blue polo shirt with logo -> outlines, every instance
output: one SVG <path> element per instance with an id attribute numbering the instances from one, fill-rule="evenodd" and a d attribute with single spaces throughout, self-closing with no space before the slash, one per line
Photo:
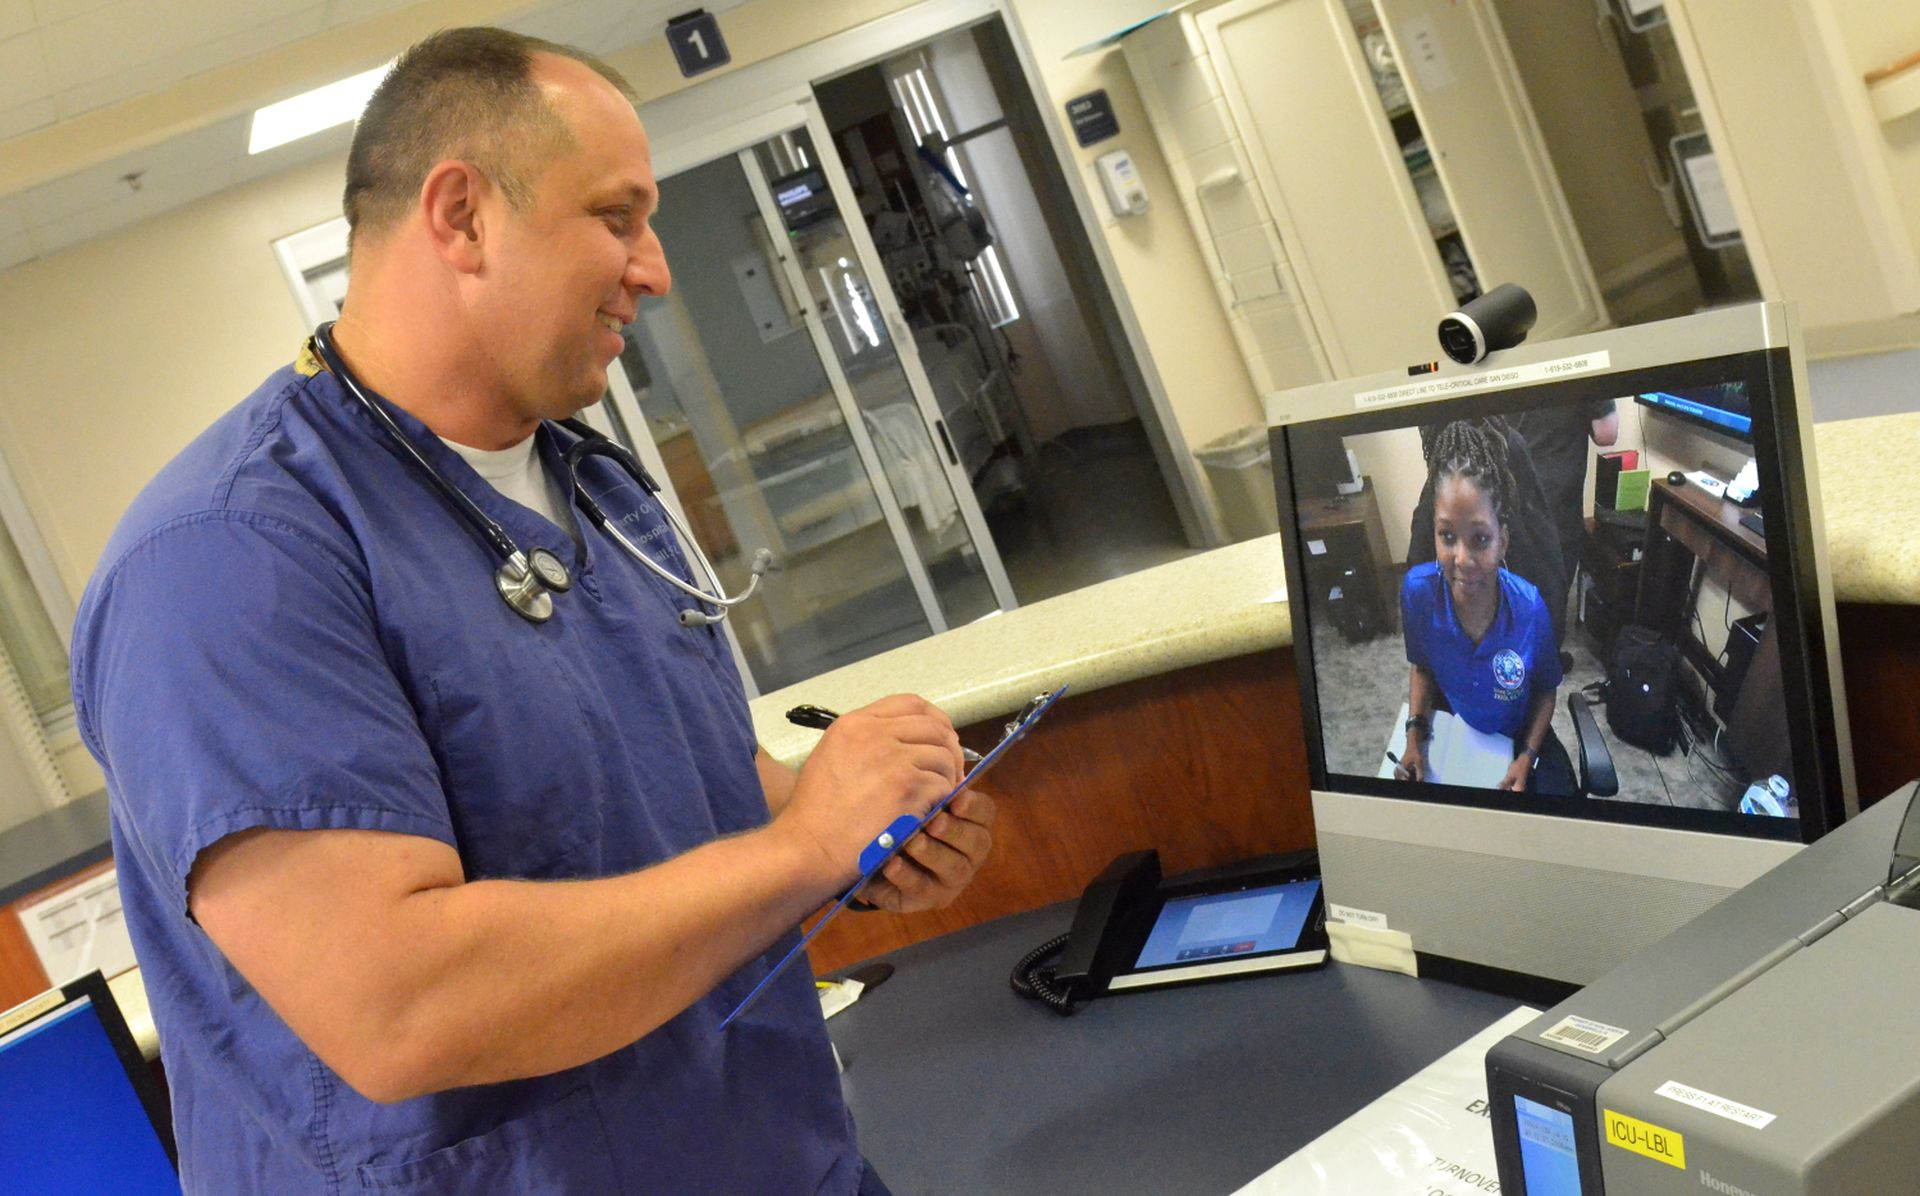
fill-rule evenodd
<path id="1" fill-rule="evenodd" d="M 1552 691 L 1563 679 L 1550 612 L 1535 585 L 1503 568 L 1498 572 L 1499 606 L 1491 626 L 1477 645 L 1467 636 L 1456 617 L 1448 587 L 1437 562 L 1426 562 L 1408 570 L 1401 591 L 1402 620 L 1408 662 L 1431 672 L 1452 711 L 1477 731 L 1519 737 L 1524 730 L 1531 696 L 1537 686 Z"/>

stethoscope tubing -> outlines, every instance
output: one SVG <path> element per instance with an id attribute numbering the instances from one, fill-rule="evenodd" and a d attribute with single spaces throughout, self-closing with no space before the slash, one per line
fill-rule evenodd
<path id="1" fill-rule="evenodd" d="M 771 554 L 764 548 L 755 553 L 748 587 L 737 596 L 728 595 L 700 544 L 660 492 L 660 486 L 630 452 L 576 418 L 559 423 L 580 438 L 565 454 L 572 499 L 584 514 L 646 570 L 716 612 L 681 610 L 680 621 L 691 628 L 721 622 L 732 608 L 751 599 L 771 562 Z M 374 418 L 387 437 L 398 446 L 503 562 L 496 576 L 496 590 L 514 611 L 535 623 L 551 618 L 551 593 L 571 588 L 571 578 L 557 557 L 543 547 L 524 552 L 501 525 L 431 463 L 386 410 L 363 390 L 330 342 L 331 321 L 316 329 L 313 343 L 323 363 Z M 695 558 L 712 589 L 707 591 L 659 564 L 619 529 L 585 489 L 578 464 L 589 456 L 607 456 L 659 505 L 670 527 Z"/>

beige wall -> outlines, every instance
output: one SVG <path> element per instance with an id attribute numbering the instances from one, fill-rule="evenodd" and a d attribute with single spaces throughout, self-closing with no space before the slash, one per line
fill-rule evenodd
<path id="1" fill-rule="evenodd" d="M 145 482 L 196 433 L 254 389 L 270 372 L 291 359 L 306 329 L 272 253 L 271 240 L 338 215 L 343 164 L 337 157 L 215 196 L 136 226 L 0 273 L 0 441 L 67 586 L 77 598 L 118 517 Z"/>

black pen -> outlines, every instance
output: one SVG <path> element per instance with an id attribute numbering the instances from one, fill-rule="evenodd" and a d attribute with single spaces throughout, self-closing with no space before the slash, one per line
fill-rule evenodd
<path id="1" fill-rule="evenodd" d="M 824 730 L 839 717 L 837 713 L 818 706 L 804 704 L 787 710 L 785 716 L 789 722 L 802 727 L 819 730 Z M 963 746 L 962 750 L 963 760 L 970 765 L 978 763 L 982 758 L 980 754 Z"/>

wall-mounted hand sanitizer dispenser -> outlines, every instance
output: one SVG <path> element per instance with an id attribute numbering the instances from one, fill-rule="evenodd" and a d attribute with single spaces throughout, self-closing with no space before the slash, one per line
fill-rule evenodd
<path id="1" fill-rule="evenodd" d="M 1129 153 L 1124 150 L 1116 150 L 1103 155 L 1096 160 L 1096 165 L 1112 211 L 1117 218 L 1144 214 L 1150 206 L 1146 192 Z"/>

